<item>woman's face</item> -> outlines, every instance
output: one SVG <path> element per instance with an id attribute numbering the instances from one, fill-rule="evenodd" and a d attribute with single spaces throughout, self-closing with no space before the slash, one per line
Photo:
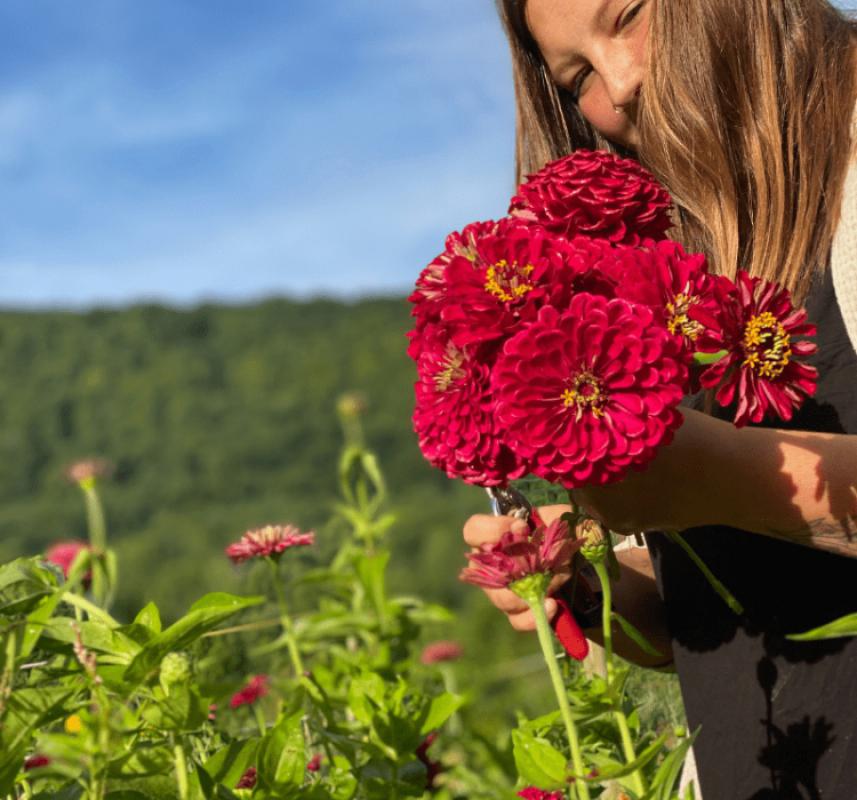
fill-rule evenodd
<path id="1" fill-rule="evenodd" d="M 637 150 L 639 139 L 636 123 L 638 99 L 645 67 L 646 45 L 651 10 L 654 0 L 527 0 L 526 13 L 527 23 L 555 83 L 573 94 L 584 117 L 606 138 L 633 150 Z"/>

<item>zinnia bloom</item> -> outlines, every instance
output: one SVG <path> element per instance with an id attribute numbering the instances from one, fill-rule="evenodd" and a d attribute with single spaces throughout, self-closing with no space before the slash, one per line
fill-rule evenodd
<path id="1" fill-rule="evenodd" d="M 789 292 L 775 284 L 740 271 L 734 285 L 725 278 L 719 278 L 716 285 L 719 311 L 715 319 L 701 311 L 695 312 L 713 329 L 719 322 L 719 330 L 708 331 L 700 350 L 711 352 L 727 349 L 728 355 L 707 369 L 700 377 L 702 385 L 708 388 L 719 387 L 715 398 L 721 405 L 727 406 L 738 398 L 734 423 L 737 427 L 760 422 L 770 410 L 784 420 L 789 420 L 806 398 L 815 393 L 818 371 L 800 360 L 817 352 L 815 342 L 794 338 L 815 335 L 816 327 L 807 321 L 807 311 L 793 307 Z"/>
<path id="2" fill-rule="evenodd" d="M 463 653 L 463 649 L 459 642 L 443 640 L 430 643 L 423 648 L 420 659 L 423 664 L 429 665 L 449 661 L 454 661 L 460 659 Z"/>
<path id="3" fill-rule="evenodd" d="M 568 569 L 573 554 L 581 544 L 571 538 L 567 523 L 560 518 L 547 525 L 540 525 L 530 532 L 517 534 L 509 531 L 497 542 L 486 544 L 465 555 L 471 565 L 464 568 L 459 575 L 461 580 L 485 588 L 506 588 L 525 577 L 538 574 L 551 575 Z"/>
<path id="4" fill-rule="evenodd" d="M 644 238 L 661 239 L 672 224 L 669 215 L 671 201 L 668 192 L 637 162 L 602 151 L 577 150 L 570 155 L 550 163 L 523 182 L 511 203 L 509 214 L 536 223 L 554 233 L 570 238 L 579 235 L 609 240 L 613 244 L 638 245 Z"/>
<path id="5" fill-rule="evenodd" d="M 316 754 L 306 763 L 306 770 L 314 773 L 319 771 L 321 767 L 322 760 L 322 756 L 320 754 Z"/>
<path id="6" fill-rule="evenodd" d="M 254 767 L 249 767 L 242 775 L 235 787 L 237 789 L 251 789 L 255 788 L 257 781 L 257 769 Z"/>
<path id="7" fill-rule="evenodd" d="M 35 754 L 26 758 L 23 765 L 23 769 L 26 771 L 43 767 L 50 765 L 51 759 L 45 755 L 39 754 Z"/>
<path id="8" fill-rule="evenodd" d="M 65 469 L 65 476 L 70 482 L 79 484 L 84 483 L 91 482 L 100 477 L 107 477 L 112 474 L 113 468 L 112 463 L 105 459 L 98 458 L 82 459 L 71 464 Z"/>
<path id="9" fill-rule="evenodd" d="M 563 800 L 563 793 L 558 791 L 554 792 L 549 792 L 533 787 L 528 787 L 518 792 L 518 797 L 524 798 L 524 800 Z"/>
<path id="10" fill-rule="evenodd" d="M 493 355 L 484 350 L 477 358 L 472 348 L 459 348 L 450 341 L 443 330 L 434 329 L 418 362 L 418 380 L 415 386 L 416 402 L 413 421 L 420 449 L 427 460 L 450 476 L 483 486 L 502 485 L 527 473 L 529 467 L 502 442 L 502 431 L 497 425 L 493 398 L 489 390 Z"/>
<path id="11" fill-rule="evenodd" d="M 651 309 L 624 301 L 581 293 L 574 296 L 568 309 L 562 312 L 550 307 L 542 308 L 536 321 L 507 341 L 493 373 L 497 417 L 510 447 L 530 464 L 532 473 L 567 488 L 608 483 L 622 478 L 631 468 L 640 469 L 654 457 L 658 448 L 670 441 L 682 418 L 676 409 L 687 386 L 686 353 L 681 341 L 656 324 Z"/>
<path id="12" fill-rule="evenodd" d="M 60 567 L 65 578 L 68 578 L 69 571 L 74 561 L 80 552 L 89 549 L 88 543 L 80 540 L 69 540 L 55 543 L 46 551 L 44 557 L 47 562 L 54 564 Z M 91 579 L 91 573 L 90 571 L 84 579 L 85 584 Z"/>
<path id="13" fill-rule="evenodd" d="M 225 551 L 227 556 L 236 564 L 240 563 L 254 557 L 267 557 L 277 559 L 287 549 L 298 546 L 308 546 L 314 543 L 314 532 L 302 533 L 295 525 L 269 525 L 262 528 L 246 532 L 238 542 L 228 546 Z"/>
<path id="14" fill-rule="evenodd" d="M 230 701 L 230 708 L 236 709 L 244 705 L 251 705 L 269 693 L 268 676 L 263 674 L 252 676 L 246 686 L 234 694 Z"/>

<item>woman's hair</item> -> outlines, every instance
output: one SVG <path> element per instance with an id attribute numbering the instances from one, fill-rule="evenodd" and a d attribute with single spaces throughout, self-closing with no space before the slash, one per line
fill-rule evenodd
<path id="1" fill-rule="evenodd" d="M 681 221 L 675 236 L 689 249 L 706 253 L 716 271 L 732 276 L 740 266 L 757 275 L 784 283 L 802 302 L 815 273 L 826 265 L 839 211 L 843 185 L 852 149 L 851 122 L 857 88 L 853 41 L 857 26 L 826 0 L 653 0 L 648 46 L 648 62 L 637 118 L 641 144 L 637 156 L 671 192 Z M 553 84 L 525 21 L 525 0 L 496 0 L 511 46 L 517 106 L 517 180 L 579 147 L 618 150 L 598 135 L 582 116 L 570 94 Z"/>

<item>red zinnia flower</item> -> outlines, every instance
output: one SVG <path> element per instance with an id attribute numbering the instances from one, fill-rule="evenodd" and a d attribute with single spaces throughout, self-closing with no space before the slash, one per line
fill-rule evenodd
<path id="1" fill-rule="evenodd" d="M 578 150 L 570 155 L 550 163 L 520 186 L 510 205 L 510 214 L 537 223 L 550 231 L 570 238 L 577 235 L 606 239 L 615 244 L 638 245 L 644 238 L 661 239 L 672 224 L 669 217 L 671 202 L 669 195 L 650 173 L 634 161 L 601 151 Z"/>
<path id="2" fill-rule="evenodd" d="M 268 679 L 267 675 L 262 674 L 251 677 L 246 686 L 234 694 L 230 701 L 230 708 L 235 709 L 245 705 L 250 705 L 269 693 Z"/>
<path id="3" fill-rule="evenodd" d="M 568 488 L 617 481 L 632 468 L 640 468 L 653 458 L 658 448 L 670 441 L 682 418 L 676 409 L 688 384 L 683 343 L 654 323 L 652 310 L 620 299 L 611 300 L 583 293 L 575 295 L 566 312 L 547 307 L 541 309 L 538 319 L 506 342 L 493 374 L 498 419 L 511 449 L 529 461 L 532 473 Z"/>
<path id="4" fill-rule="evenodd" d="M 54 564 L 60 567 L 65 578 L 68 578 L 69 571 L 74 561 L 80 552 L 89 549 L 88 543 L 80 540 L 70 540 L 53 544 L 45 553 L 44 557 L 47 562 Z M 84 583 L 91 579 L 91 571 L 84 579 Z"/>
<path id="5" fill-rule="evenodd" d="M 237 789 L 251 789 L 255 788 L 257 781 L 257 769 L 254 767 L 249 767 L 242 775 L 235 787 Z"/>
<path id="6" fill-rule="evenodd" d="M 269 525 L 259 529 L 249 531 L 244 534 L 239 542 L 228 546 L 225 551 L 227 556 L 236 564 L 254 557 L 268 557 L 276 559 L 287 549 L 298 546 L 305 546 L 314 544 L 314 532 L 302 533 L 295 525 Z"/>
<path id="7" fill-rule="evenodd" d="M 517 796 L 523 798 L 526 800 L 563 800 L 563 796 L 562 792 L 549 792 L 533 787 L 528 787 L 518 792 Z"/>
<path id="8" fill-rule="evenodd" d="M 806 398 L 814 394 L 817 380 L 817 370 L 799 360 L 817 352 L 816 343 L 805 340 L 797 340 L 793 337 L 816 335 L 816 326 L 807 322 L 807 311 L 794 308 L 788 291 L 773 283 L 752 276 L 741 270 L 734 285 L 724 277 L 716 283 L 719 304 L 716 319 L 700 310 L 695 313 L 712 329 L 718 322 L 721 330 L 708 331 L 699 349 L 710 352 L 726 349 L 729 354 L 707 369 L 701 376 L 701 384 L 708 388 L 719 387 L 715 398 L 721 405 L 728 406 L 738 397 L 734 424 L 739 427 L 761 421 L 771 409 L 783 420 L 789 420 Z"/>
<path id="9" fill-rule="evenodd" d="M 317 772 L 321 769 L 322 756 L 319 754 L 315 754 L 308 762 L 306 765 L 306 770 L 310 772 Z"/>
<path id="10" fill-rule="evenodd" d="M 459 660 L 463 654 L 463 648 L 457 641 L 443 641 L 431 642 L 423 648 L 420 659 L 423 664 L 429 665 L 442 662 Z"/>
<path id="11" fill-rule="evenodd" d="M 415 386 L 416 403 L 413 419 L 420 449 L 427 460 L 450 475 L 482 486 L 501 485 L 528 473 L 528 466 L 504 444 L 494 413 L 494 402 L 489 390 L 492 356 L 485 350 L 479 358 L 474 357 L 472 348 L 457 348 L 440 330 L 433 329 L 418 363 L 418 380 Z"/>
<path id="12" fill-rule="evenodd" d="M 45 755 L 39 754 L 34 755 L 26 758 L 23 765 L 23 769 L 26 771 L 43 767 L 50 765 L 51 759 Z"/>
<path id="13" fill-rule="evenodd" d="M 568 569 L 572 555 L 582 544 L 570 537 L 567 523 L 560 518 L 547 525 L 539 525 L 531 532 L 516 534 L 509 531 L 497 542 L 483 545 L 475 551 L 465 554 L 471 565 L 464 568 L 459 575 L 461 580 L 485 588 L 505 588 L 521 579 L 533 574 L 554 574 Z"/>

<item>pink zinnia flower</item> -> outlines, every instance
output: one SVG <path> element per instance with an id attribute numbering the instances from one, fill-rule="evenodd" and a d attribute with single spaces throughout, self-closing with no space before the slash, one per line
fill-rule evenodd
<path id="1" fill-rule="evenodd" d="M 701 376 L 701 384 L 707 388 L 719 387 L 715 398 L 721 405 L 728 406 L 738 397 L 734 424 L 739 427 L 761 421 L 770 410 L 784 420 L 791 419 L 793 412 L 816 390 L 817 370 L 801 361 L 817 351 L 815 342 L 795 338 L 815 335 L 816 327 L 807 321 L 807 311 L 793 307 L 789 291 L 775 284 L 752 276 L 741 270 L 734 285 L 724 277 L 716 282 L 720 310 L 714 318 L 700 310 L 695 313 L 712 329 L 719 323 L 719 330 L 709 330 L 699 349 L 710 352 L 727 349 L 728 355 L 707 369 Z"/>
<path id="2" fill-rule="evenodd" d="M 526 800 L 563 800 L 563 793 L 558 791 L 554 792 L 549 792 L 533 787 L 528 787 L 518 792 L 517 796 L 523 798 Z"/>
<path id="3" fill-rule="evenodd" d="M 574 296 L 568 309 L 562 312 L 548 306 L 542 309 L 536 321 L 506 342 L 493 374 L 498 419 L 510 447 L 530 464 L 532 473 L 568 488 L 609 483 L 621 478 L 632 468 L 641 468 L 653 458 L 658 448 L 670 441 L 682 418 L 676 409 L 687 386 L 686 354 L 681 342 L 655 323 L 652 310 L 620 299 L 611 300 L 583 293 Z"/>
<path id="4" fill-rule="evenodd" d="M 321 767 L 322 760 L 322 756 L 319 754 L 315 754 L 308 762 L 306 765 L 306 770 L 314 773 L 319 771 Z"/>
<path id="5" fill-rule="evenodd" d="M 249 767 L 242 775 L 235 787 L 237 789 L 251 789 L 255 788 L 257 781 L 257 769 L 254 767 Z"/>
<path id="6" fill-rule="evenodd" d="M 70 482 L 79 484 L 93 481 L 98 478 L 103 477 L 108 477 L 113 471 L 113 466 L 111 462 L 105 459 L 99 458 L 90 458 L 75 462 L 66 467 L 65 472 L 65 476 Z"/>
<path id="7" fill-rule="evenodd" d="M 450 475 L 481 486 L 502 485 L 527 473 L 529 467 L 503 443 L 503 433 L 497 424 L 489 382 L 494 355 L 483 349 L 477 358 L 473 348 L 460 348 L 452 343 L 443 330 L 434 329 L 418 362 L 418 380 L 415 386 L 416 401 L 413 421 L 420 449 L 427 460 Z"/>
<path id="8" fill-rule="evenodd" d="M 547 525 L 539 525 L 532 532 L 517 534 L 509 531 L 497 542 L 483 545 L 465 556 L 471 564 L 464 568 L 459 575 L 461 580 L 485 588 L 505 588 L 528 576 L 538 574 L 551 575 L 568 569 L 572 556 L 582 543 L 570 537 L 568 526 L 565 521 L 558 519 Z"/>
<path id="9" fill-rule="evenodd" d="M 225 551 L 227 556 L 236 564 L 255 557 L 261 558 L 266 557 L 277 559 L 287 549 L 298 546 L 308 546 L 314 543 L 314 532 L 302 533 L 295 525 L 269 525 L 262 528 L 246 532 L 238 542 L 228 546 Z"/>
<path id="10" fill-rule="evenodd" d="M 234 694 L 230 701 L 230 708 L 236 709 L 244 705 L 251 705 L 269 693 L 268 676 L 263 674 L 252 676 L 246 686 Z"/>
<path id="11" fill-rule="evenodd" d="M 65 578 L 68 578 L 69 571 L 74 561 L 80 552 L 89 549 L 89 544 L 80 540 L 68 540 L 53 544 L 45 553 L 44 560 L 60 567 Z M 84 583 L 87 583 L 91 578 L 91 571 L 84 578 Z"/>
<path id="12" fill-rule="evenodd" d="M 449 661 L 454 661 L 460 659 L 463 654 L 463 647 L 456 641 L 441 640 L 427 644 L 422 651 L 420 659 L 423 664 L 429 665 Z"/>
<path id="13" fill-rule="evenodd" d="M 523 182 L 511 203 L 510 214 L 538 224 L 550 231 L 569 238 L 580 235 L 609 240 L 613 243 L 636 245 L 646 238 L 661 239 L 671 226 L 669 212 L 671 201 L 668 193 L 651 174 L 636 162 L 601 151 L 578 150 L 570 155 L 550 163 Z"/>
<path id="14" fill-rule="evenodd" d="M 39 754 L 35 754 L 26 758 L 23 765 L 23 769 L 26 771 L 43 767 L 50 765 L 51 759 L 45 755 Z"/>

